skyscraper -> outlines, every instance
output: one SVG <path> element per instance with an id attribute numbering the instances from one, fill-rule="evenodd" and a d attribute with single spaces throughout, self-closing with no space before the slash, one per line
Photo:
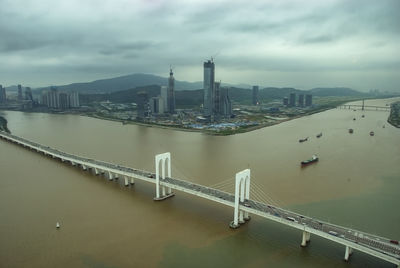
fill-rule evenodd
<path id="1" fill-rule="evenodd" d="M 150 100 L 150 107 L 152 114 L 160 114 L 164 113 L 164 102 L 162 98 L 160 97 L 152 97 Z"/>
<path id="2" fill-rule="evenodd" d="M 144 118 L 148 116 L 149 107 L 149 103 L 148 96 L 147 92 L 143 91 L 137 93 L 137 119 L 143 120 Z"/>
<path id="3" fill-rule="evenodd" d="M 70 108 L 75 108 L 80 107 L 79 93 L 77 92 L 73 92 L 68 94 L 70 106 Z"/>
<path id="4" fill-rule="evenodd" d="M 308 94 L 306 95 L 305 106 L 312 106 L 312 95 L 311 94 Z"/>
<path id="5" fill-rule="evenodd" d="M 19 83 L 18 88 L 18 94 L 17 99 L 20 101 L 24 100 L 23 99 L 22 91 L 22 87 Z"/>
<path id="6" fill-rule="evenodd" d="M 283 105 L 287 106 L 288 104 L 288 99 L 289 98 L 285 97 L 283 99 Z"/>
<path id="7" fill-rule="evenodd" d="M 299 94 L 298 102 L 298 106 L 300 107 L 304 107 L 304 94 Z"/>
<path id="8" fill-rule="evenodd" d="M 6 102 L 6 92 L 5 88 L 2 87 L 2 85 L 0 85 L 0 103 L 5 102 Z"/>
<path id="9" fill-rule="evenodd" d="M 258 103 L 258 97 L 259 87 L 257 86 L 253 86 L 252 91 L 252 103 L 253 105 L 257 105 Z"/>
<path id="10" fill-rule="evenodd" d="M 32 92 L 30 87 L 26 87 L 25 90 L 25 100 L 28 100 L 33 101 L 33 99 Z"/>
<path id="11" fill-rule="evenodd" d="M 174 85 L 174 79 L 173 75 L 172 68 L 170 68 L 170 75 L 168 81 L 168 112 L 171 113 L 175 113 L 175 102 Z"/>
<path id="12" fill-rule="evenodd" d="M 212 113 L 213 115 L 218 117 L 220 113 L 221 100 L 220 97 L 220 82 L 215 82 L 214 85 L 213 102 L 213 111 Z"/>
<path id="13" fill-rule="evenodd" d="M 161 86 L 160 91 L 160 95 L 163 100 L 163 102 L 164 112 L 168 112 L 168 90 L 167 86 Z"/>
<path id="14" fill-rule="evenodd" d="M 294 93 L 290 93 L 289 98 L 289 105 L 290 107 L 294 107 L 296 102 L 296 94 Z"/>
<path id="15" fill-rule="evenodd" d="M 203 113 L 205 117 L 211 117 L 211 116 L 213 112 L 213 107 L 214 101 L 213 103 L 214 88 L 215 70 L 215 66 L 213 61 L 212 59 L 205 62 L 204 63 L 204 75 L 203 84 L 204 94 Z"/>
<path id="16" fill-rule="evenodd" d="M 232 104 L 230 98 L 229 99 L 228 88 L 226 87 L 221 87 L 219 91 L 220 91 L 220 115 L 224 116 L 225 117 L 230 117 L 232 114 Z"/>
<path id="17" fill-rule="evenodd" d="M 58 93 L 57 87 L 51 87 L 51 89 L 48 93 L 48 107 L 52 108 L 56 108 L 56 109 L 60 108 L 59 95 L 59 91 Z"/>

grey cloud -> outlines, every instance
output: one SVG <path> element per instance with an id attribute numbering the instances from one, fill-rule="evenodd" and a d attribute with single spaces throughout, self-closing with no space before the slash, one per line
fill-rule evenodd
<path id="1" fill-rule="evenodd" d="M 335 38 L 331 36 L 327 35 L 318 35 L 320 36 L 315 36 L 305 37 L 300 40 L 303 43 L 308 44 L 321 43 L 325 43 L 335 41 Z"/>
<path id="2" fill-rule="evenodd" d="M 167 1 L 142 1 L 128 4 L 119 0 L 109 1 L 107 5 L 94 1 L 67 0 L 71 10 L 61 10 L 43 0 L 29 6 L 22 0 L 0 0 L 0 56 L 8 69 L 0 66 L 2 77 L 23 77 L 29 73 L 42 72 L 35 82 L 43 84 L 48 80 L 64 76 L 74 82 L 74 77 L 84 79 L 85 74 L 92 78 L 108 77 L 112 74 L 126 74 L 136 72 L 164 73 L 170 64 L 192 71 L 192 79 L 202 80 L 202 61 L 222 50 L 215 63 L 220 70 L 244 70 L 241 82 L 250 83 L 248 73 L 261 71 L 267 73 L 277 71 L 282 73 L 307 71 L 315 72 L 316 76 L 321 72 L 354 70 L 360 72 L 367 70 L 392 71 L 400 68 L 399 63 L 393 60 L 400 57 L 395 48 L 399 41 L 400 26 L 398 13 L 400 1 L 394 0 L 373 1 L 369 0 L 295 1 L 254 1 L 250 3 L 244 0 L 191 2 L 171 0 Z M 361 60 L 358 64 L 351 63 L 348 55 Z M 294 78 L 287 74 L 287 84 L 295 84 Z M 233 75 L 223 78 L 227 80 L 238 78 Z M 389 82 L 393 86 L 398 80 Z M 181 80 L 191 80 L 180 76 Z"/>

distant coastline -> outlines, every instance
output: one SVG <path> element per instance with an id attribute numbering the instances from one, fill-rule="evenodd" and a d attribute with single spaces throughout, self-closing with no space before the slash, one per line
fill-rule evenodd
<path id="1" fill-rule="evenodd" d="M 240 127 L 236 129 L 211 130 L 207 129 L 199 129 L 182 127 L 178 125 L 169 125 L 150 123 L 128 120 L 130 121 L 113 118 L 101 116 L 97 114 L 80 114 L 81 116 L 85 116 L 105 120 L 120 122 L 123 124 L 140 125 L 140 126 L 153 127 L 176 130 L 178 131 L 193 132 L 203 133 L 204 134 L 218 136 L 225 136 L 239 134 L 248 132 L 267 127 L 272 126 L 295 119 L 326 111 L 335 108 L 341 104 L 347 103 L 349 101 L 343 101 L 343 102 L 335 104 L 335 106 L 325 106 L 315 109 L 303 114 L 294 116 L 279 120 L 275 120 L 272 122 L 255 125 L 252 126 Z"/>
<path id="2" fill-rule="evenodd" d="M 300 114 L 295 114 L 285 117 L 267 116 L 266 114 L 264 117 L 270 120 L 267 122 L 260 122 L 260 124 L 240 126 L 235 128 L 217 129 L 212 129 L 204 128 L 200 129 L 187 127 L 183 125 L 175 124 L 171 125 L 159 123 L 138 121 L 134 120 L 125 120 L 117 118 L 109 117 L 93 112 L 72 111 L 52 112 L 41 110 L 36 111 L 32 110 L 28 111 L 26 110 L 23 112 L 30 112 L 34 113 L 37 112 L 59 114 L 70 114 L 90 117 L 98 119 L 119 122 L 122 124 L 141 125 L 139 126 L 153 127 L 181 131 L 202 133 L 207 135 L 224 136 L 232 135 L 249 132 L 255 130 L 275 125 L 295 119 L 330 110 L 352 101 L 360 100 L 362 98 L 348 98 L 346 99 L 329 101 L 319 105 L 313 109 Z M 400 111 L 400 102 L 392 103 L 392 112 L 388 119 L 388 122 L 396 127 L 400 127 L 400 119 L 397 111 L 397 116 L 396 118 L 394 110 Z M 9 129 L 7 127 L 7 120 L 0 116 L 0 130 L 10 133 Z"/>

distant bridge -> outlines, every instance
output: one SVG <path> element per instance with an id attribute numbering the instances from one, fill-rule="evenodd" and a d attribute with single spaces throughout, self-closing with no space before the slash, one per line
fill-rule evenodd
<path id="1" fill-rule="evenodd" d="M 90 170 L 96 175 L 103 174 L 110 180 L 120 177 L 124 179 L 125 186 L 132 184 L 138 179 L 155 184 L 156 188 L 156 195 L 154 200 L 163 200 L 173 196 L 172 189 L 184 192 L 229 206 L 234 208 L 234 218 L 230 224 L 230 228 L 236 228 L 250 220 L 249 213 L 295 228 L 302 232 L 301 246 L 305 247 L 310 241 L 311 234 L 327 239 L 345 246 L 344 260 L 348 261 L 350 256 L 354 250 L 360 251 L 394 264 L 400 267 L 400 247 L 396 241 L 319 220 L 296 213 L 273 205 L 255 201 L 250 198 L 250 168 L 236 174 L 235 183 L 235 194 L 230 193 L 198 184 L 171 177 L 171 158 L 170 153 L 155 155 L 155 173 L 82 157 L 57 150 L 4 132 L 0 132 L 0 138 L 32 150 L 81 168 L 85 170 Z"/>
<path id="2" fill-rule="evenodd" d="M 384 111 L 390 111 L 391 107 L 389 106 L 379 106 L 369 105 L 365 105 L 365 100 L 362 100 L 362 104 L 361 105 L 351 104 L 344 104 L 337 107 L 337 108 L 342 109 L 356 109 L 367 110 Z"/>

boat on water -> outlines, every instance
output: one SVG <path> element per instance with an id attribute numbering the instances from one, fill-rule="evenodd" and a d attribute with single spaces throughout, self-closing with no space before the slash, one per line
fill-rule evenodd
<path id="1" fill-rule="evenodd" d="M 368 134 L 370 134 L 370 136 L 374 136 L 374 132 L 372 131 Z"/>
<path id="2" fill-rule="evenodd" d="M 303 139 L 299 139 L 300 144 L 301 143 L 304 142 L 308 140 L 308 137 L 307 137 Z"/>
<path id="3" fill-rule="evenodd" d="M 355 119 L 357 118 L 353 118 L 353 121 L 357 120 Z"/>
<path id="4" fill-rule="evenodd" d="M 385 125 L 383 125 L 383 128 L 385 128 Z"/>
<path id="5" fill-rule="evenodd" d="M 320 138 L 322 136 L 322 132 L 317 135 L 315 136 L 318 138 Z"/>
<path id="6" fill-rule="evenodd" d="M 355 131 L 353 129 L 349 129 L 349 133 L 351 134 Z"/>
<path id="7" fill-rule="evenodd" d="M 316 162 L 319 160 L 317 156 L 315 155 L 313 155 L 312 158 L 301 162 L 301 166 L 305 166 Z"/>
<path id="8" fill-rule="evenodd" d="M 366 117 L 364 116 L 366 115 L 362 115 L 362 118 Z"/>

